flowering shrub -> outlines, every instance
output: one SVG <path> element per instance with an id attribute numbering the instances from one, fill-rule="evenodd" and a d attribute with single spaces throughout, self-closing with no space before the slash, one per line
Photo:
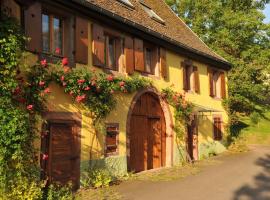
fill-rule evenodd
<path id="1" fill-rule="evenodd" d="M 182 94 L 178 92 L 173 91 L 171 88 L 167 88 L 162 90 L 162 94 L 165 99 L 167 99 L 168 103 L 175 108 L 175 112 L 174 116 L 176 121 L 184 121 L 186 125 L 187 124 L 188 124 L 190 120 L 190 117 L 193 111 L 193 105 L 185 99 L 185 93 Z"/>
<path id="2" fill-rule="evenodd" d="M 180 161 L 185 161 L 186 156 L 188 156 L 187 149 L 182 143 L 184 140 L 185 142 L 187 125 L 190 123 L 193 110 L 193 104 L 192 104 L 185 99 L 185 93 L 182 94 L 178 92 L 173 91 L 171 88 L 167 88 L 162 90 L 162 95 L 174 109 L 174 115 L 175 123 L 173 127 L 174 131 L 176 135 L 176 139 L 177 147 L 181 156 L 182 156 L 182 160 Z M 185 152 L 185 155 L 183 155 L 183 152 Z"/>
<path id="3" fill-rule="evenodd" d="M 45 100 L 44 97 L 50 93 L 49 84 L 54 81 L 64 88 L 64 92 L 68 94 L 73 98 L 75 102 L 84 104 L 86 106 L 93 112 L 95 118 L 97 119 L 105 117 L 114 107 L 116 103 L 114 96 L 114 94 L 118 92 L 127 93 L 131 93 L 148 86 L 152 83 L 149 81 L 136 75 L 132 77 L 123 77 L 102 73 L 103 72 L 98 73 L 94 70 L 70 68 L 66 66 L 68 63 L 68 58 L 63 58 L 62 62 L 55 64 L 51 64 L 44 60 L 34 66 L 28 74 L 27 77 L 29 91 L 25 94 L 37 94 L 35 95 L 28 95 L 26 104 L 29 111 L 38 110 L 40 111 L 45 108 L 44 104 Z"/>

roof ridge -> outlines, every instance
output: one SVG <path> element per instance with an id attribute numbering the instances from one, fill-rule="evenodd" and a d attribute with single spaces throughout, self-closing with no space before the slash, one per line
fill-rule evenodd
<path id="1" fill-rule="evenodd" d="M 183 25 L 190 30 L 192 34 L 200 40 L 205 46 L 206 47 L 215 54 L 215 55 L 219 57 L 227 62 L 228 62 L 227 60 L 220 55 L 218 54 L 212 49 L 198 36 L 185 22 L 177 15 L 176 14 L 172 9 L 165 1 L 166 0 L 161 0 L 168 8 L 173 15 L 175 15 L 178 19 L 179 20 L 180 20 Z M 197 51 L 199 51 L 198 49 Z"/>

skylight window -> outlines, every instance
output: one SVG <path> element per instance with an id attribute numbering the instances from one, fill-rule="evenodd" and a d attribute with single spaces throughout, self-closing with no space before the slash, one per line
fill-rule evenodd
<path id="1" fill-rule="evenodd" d="M 134 7 L 132 3 L 128 0 L 118 0 L 116 1 L 120 2 L 125 5 L 129 7 L 134 9 Z"/>
<path id="2" fill-rule="evenodd" d="M 142 2 L 140 2 L 143 8 L 150 17 L 156 21 L 160 23 L 165 24 L 165 21 L 159 16 L 149 7 Z"/>

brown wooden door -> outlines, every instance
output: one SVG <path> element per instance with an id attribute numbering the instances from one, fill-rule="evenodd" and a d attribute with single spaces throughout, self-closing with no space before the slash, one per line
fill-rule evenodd
<path id="1" fill-rule="evenodd" d="M 47 150 L 48 156 L 46 173 L 48 177 L 49 183 L 55 183 L 59 184 L 64 185 L 70 182 L 72 183 L 74 189 L 80 188 L 79 187 L 80 161 L 80 151 L 78 133 L 78 128 L 75 123 L 50 123 L 48 128 L 49 132 L 48 139 L 47 137 L 48 143 Z"/>
<path id="2" fill-rule="evenodd" d="M 197 118 L 195 115 L 193 120 L 192 120 L 190 125 L 188 125 L 187 130 L 187 151 L 191 160 L 198 160 L 198 131 Z"/>
<path id="3" fill-rule="evenodd" d="M 165 147 L 165 138 L 166 134 L 165 129 L 165 120 L 163 112 L 157 97 L 150 93 L 144 94 L 138 99 L 132 112 L 131 120 L 130 133 L 130 170 L 136 172 L 143 171 L 149 169 L 157 168 L 161 167 L 165 165 Z"/>

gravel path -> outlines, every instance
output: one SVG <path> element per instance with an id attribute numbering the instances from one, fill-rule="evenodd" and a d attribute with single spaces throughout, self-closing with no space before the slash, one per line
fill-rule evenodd
<path id="1" fill-rule="evenodd" d="M 241 154 L 217 157 L 217 160 L 222 161 L 215 165 L 211 165 L 205 168 L 198 174 L 186 177 L 187 178 L 171 181 L 159 181 L 155 182 L 147 181 L 132 181 L 124 183 L 117 187 L 117 191 L 122 195 L 124 200 L 270 200 L 270 146 L 251 146 L 251 151 Z"/>

